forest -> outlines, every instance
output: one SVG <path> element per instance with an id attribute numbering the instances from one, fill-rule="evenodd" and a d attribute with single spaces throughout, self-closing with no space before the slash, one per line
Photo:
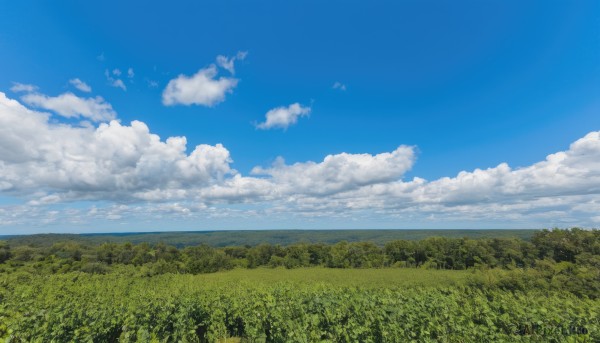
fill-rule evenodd
<path id="1" fill-rule="evenodd" d="M 271 342 L 482 342 L 487 341 L 600 342 L 600 230 L 573 229 L 536 230 L 527 239 L 502 237 L 468 238 L 429 236 L 418 240 L 398 239 L 375 243 L 371 241 L 268 243 L 227 246 L 196 245 L 176 246 L 162 242 L 138 243 L 108 241 L 104 242 L 67 239 L 59 235 L 43 242 L 24 239 L 0 240 L 0 336 L 7 342 L 53 341 L 122 342 L 214 342 L 218 341 Z"/>

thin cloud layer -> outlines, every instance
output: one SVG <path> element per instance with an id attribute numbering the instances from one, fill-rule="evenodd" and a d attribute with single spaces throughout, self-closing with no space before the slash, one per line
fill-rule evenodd
<path id="1" fill-rule="evenodd" d="M 111 74 L 108 69 L 106 70 L 105 71 L 105 76 L 110 86 L 124 90 L 122 91 L 127 91 L 127 88 L 125 84 L 119 77 L 121 75 L 121 71 L 119 69 L 115 69 L 112 71 L 112 75 Z M 112 76 L 113 74 L 115 77 L 116 75 L 116 78 Z"/>
<path id="2" fill-rule="evenodd" d="M 247 55 L 247 51 L 241 51 L 236 54 L 236 56 L 230 57 L 225 56 L 221 55 L 217 56 L 216 61 L 218 66 L 226 70 L 232 74 L 232 75 L 235 74 L 235 66 L 234 64 L 236 60 L 240 60 L 240 61 L 245 59 Z"/>
<path id="3" fill-rule="evenodd" d="M 29 93 L 20 98 L 28 105 L 39 108 L 52 111 L 61 116 L 68 118 L 85 118 L 97 122 L 104 121 L 108 121 L 116 118 L 116 113 L 110 104 L 106 102 L 103 98 L 99 96 L 92 98 L 82 98 L 68 92 L 57 96 L 53 97 L 38 93 Z"/>
<path id="4" fill-rule="evenodd" d="M 77 78 L 69 80 L 69 83 L 75 87 L 77 89 L 83 92 L 84 92 L 88 93 L 92 91 L 91 87 L 84 82 L 79 79 L 80 78 Z"/>
<path id="5" fill-rule="evenodd" d="M 333 84 L 332 88 L 335 89 L 343 91 L 346 91 L 346 85 L 338 81 L 337 81 Z"/>
<path id="6" fill-rule="evenodd" d="M 12 87 L 10 89 L 11 91 L 16 93 L 23 92 L 33 92 L 37 90 L 38 88 L 37 86 L 29 84 L 24 84 L 16 82 L 14 82 Z"/>
<path id="7" fill-rule="evenodd" d="M 296 124 L 300 117 L 308 116 L 311 112 L 311 108 L 306 106 L 306 107 L 298 103 L 294 103 L 286 107 L 278 107 L 270 110 L 266 113 L 265 117 L 265 121 L 256 125 L 257 129 L 263 129 L 263 130 L 275 128 L 286 129 L 290 126 Z"/>

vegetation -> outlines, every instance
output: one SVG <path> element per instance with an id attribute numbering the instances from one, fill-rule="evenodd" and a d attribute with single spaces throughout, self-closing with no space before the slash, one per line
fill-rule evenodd
<path id="1" fill-rule="evenodd" d="M 462 238 L 466 237 L 475 239 L 484 238 L 519 238 L 525 240 L 530 240 L 536 230 L 260 230 L 245 230 L 243 231 L 209 231 L 126 233 L 67 234 L 42 234 L 19 236 L 0 236 L 0 240 L 5 239 L 16 245 L 50 246 L 55 243 L 65 241 L 73 241 L 83 244 L 121 243 L 128 242 L 136 244 L 143 243 L 154 244 L 163 243 L 181 248 L 187 246 L 206 244 L 214 247 L 237 246 L 246 245 L 255 246 L 263 243 L 285 245 L 296 243 L 320 243 L 333 244 L 344 240 L 350 242 L 369 241 L 381 245 L 393 240 L 419 240 L 432 237 Z"/>
<path id="2" fill-rule="evenodd" d="M 105 243 L 97 245 L 75 241 L 54 242 L 50 245 L 18 245 L 16 241 L 0 242 L 0 338 L 8 342 L 176 342 L 208 342 L 241 340 L 251 342 L 526 342 L 600 342 L 600 230 L 539 230 L 528 240 L 513 238 L 464 238 L 428 237 L 422 240 L 392 240 L 380 246 L 371 242 L 297 243 L 286 245 L 261 244 L 253 246 L 212 247 L 205 244 L 180 248 L 162 243 Z"/>

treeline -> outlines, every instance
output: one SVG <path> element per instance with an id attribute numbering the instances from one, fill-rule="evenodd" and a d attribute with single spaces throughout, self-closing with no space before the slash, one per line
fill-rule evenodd
<path id="1" fill-rule="evenodd" d="M 341 242 L 334 244 L 310 243 L 299 243 L 286 246 L 263 244 L 255 246 L 238 246 L 219 248 L 202 245 L 181 248 L 161 243 L 156 244 L 106 243 L 99 245 L 86 245 L 72 241 L 58 242 L 49 247 L 25 245 L 12 246 L 6 241 L 0 243 L 0 262 L 4 269 L 28 266 L 54 273 L 77 271 L 93 273 L 105 273 L 116 265 L 130 265 L 142 267 L 149 275 L 168 273 L 207 273 L 239 267 L 254 268 L 263 266 L 292 268 L 318 266 L 333 268 L 359 268 L 412 267 L 461 270 L 472 268 L 518 268 L 535 267 L 542 261 L 557 263 L 562 262 L 600 268 L 600 230 L 567 229 L 539 230 L 530 241 L 505 238 L 481 239 L 432 237 L 417 241 L 403 240 L 393 240 L 382 246 L 369 242 Z"/>
<path id="2" fill-rule="evenodd" d="M 58 242 L 73 241 L 88 245 L 98 245 L 104 243 L 121 243 L 130 242 L 134 244 L 147 243 L 152 245 L 162 243 L 175 246 L 179 248 L 204 244 L 214 247 L 237 246 L 247 245 L 254 246 L 264 243 L 277 244 L 287 246 L 298 242 L 334 244 L 341 241 L 356 242 L 367 241 L 382 246 L 386 243 L 395 240 L 421 240 L 432 236 L 454 238 L 461 238 L 465 237 L 474 239 L 489 238 L 518 238 L 529 241 L 537 230 L 455 230 L 449 229 L 427 230 L 384 230 L 372 229 L 370 230 L 250 230 L 216 231 L 155 232 L 149 233 L 106 233 L 84 234 L 43 234 L 23 235 L 0 237 L 0 240 L 6 240 L 15 245 L 50 246 Z"/>

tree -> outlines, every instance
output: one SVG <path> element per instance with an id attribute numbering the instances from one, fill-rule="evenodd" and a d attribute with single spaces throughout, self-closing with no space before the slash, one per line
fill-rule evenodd
<path id="1" fill-rule="evenodd" d="M 11 258 L 11 253 L 9 244 L 5 241 L 0 241 L 0 263 L 2 263 L 6 261 Z"/>
<path id="2" fill-rule="evenodd" d="M 185 268 L 187 272 L 194 274 L 215 272 L 221 270 L 231 269 L 233 266 L 232 259 L 221 250 L 216 249 L 204 244 L 199 246 L 185 248 L 183 253 L 184 257 Z"/>

